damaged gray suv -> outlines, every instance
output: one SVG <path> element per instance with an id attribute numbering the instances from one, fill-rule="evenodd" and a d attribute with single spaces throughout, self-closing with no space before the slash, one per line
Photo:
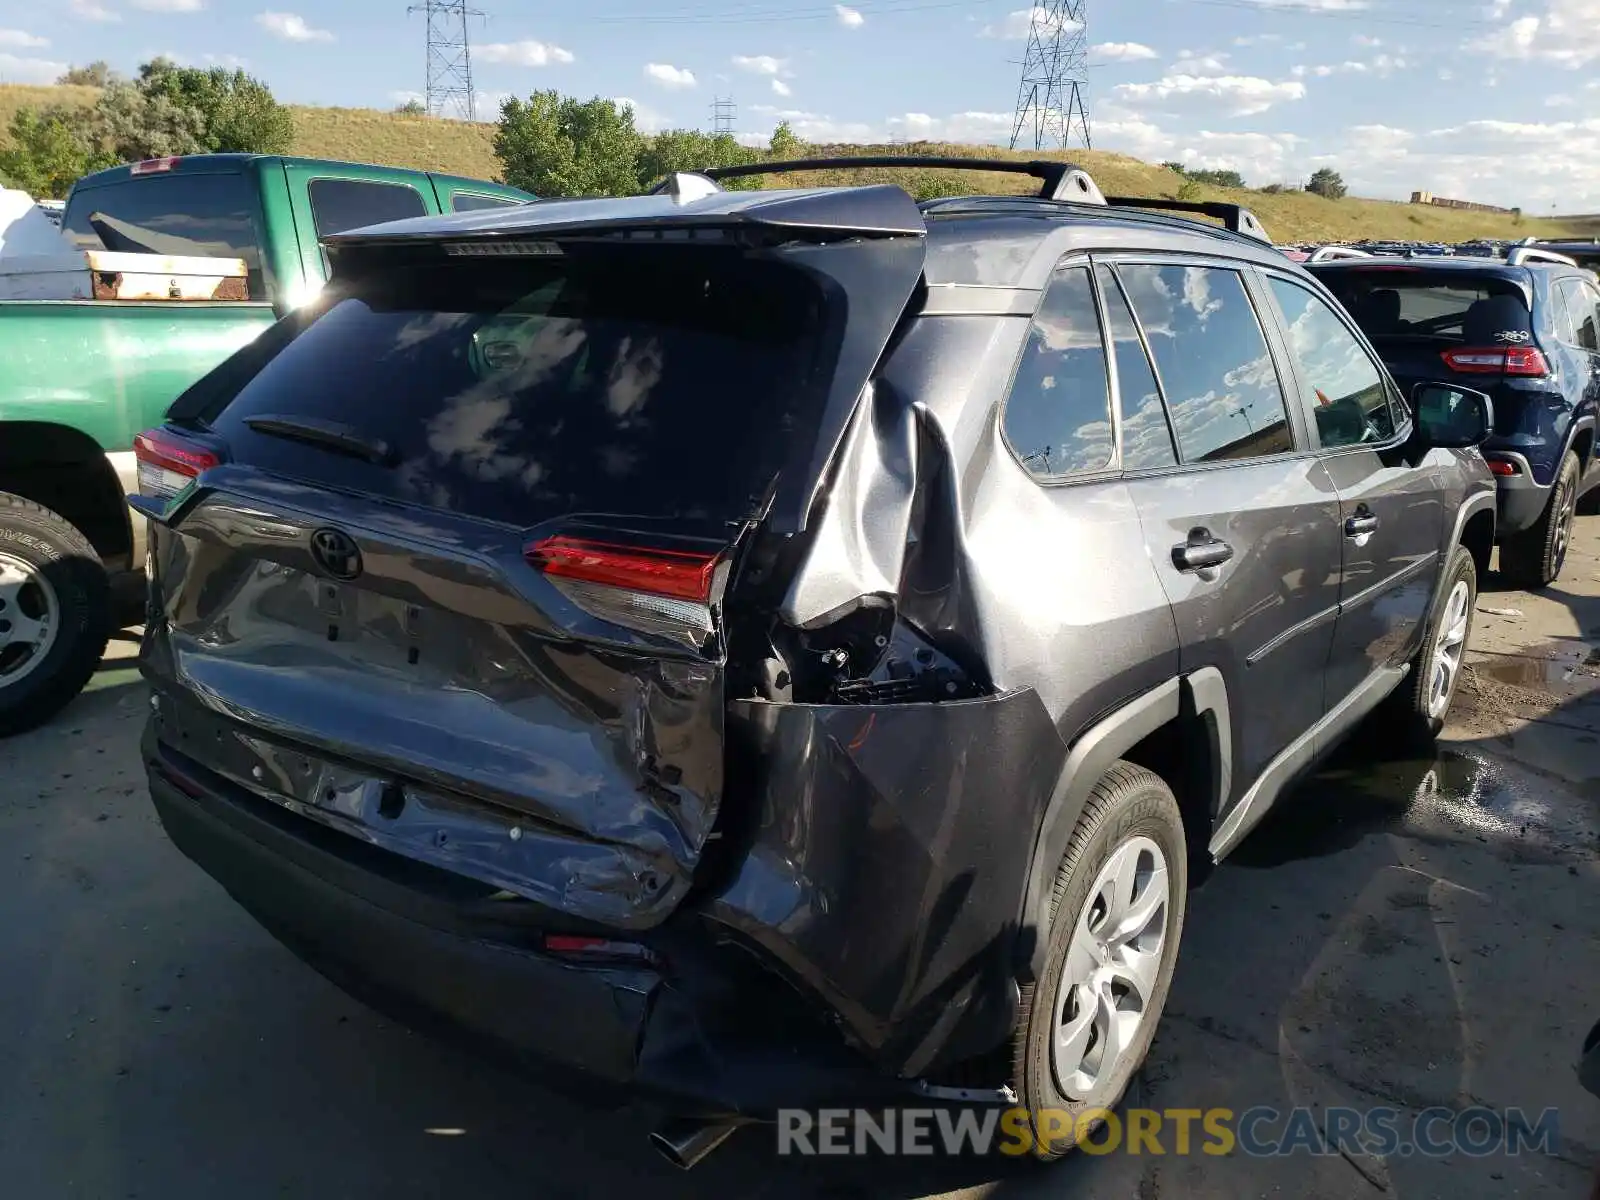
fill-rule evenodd
<path id="1" fill-rule="evenodd" d="M 1380 702 L 1431 734 L 1449 709 L 1495 524 L 1495 489 L 1476 447 L 1492 427 L 1488 397 L 1447 383 L 1400 394 L 1369 345 L 1322 285 L 1275 251 L 1244 209 L 1105 196 L 1069 166 L 897 158 L 891 164 L 1026 171 L 1041 194 L 915 201 L 893 185 L 725 192 L 712 179 L 774 167 L 675 176 L 652 196 L 562 201 L 396 223 L 329 237 L 330 288 L 196 384 L 138 444 L 141 513 L 153 521 L 150 609 L 141 663 L 154 695 L 144 746 L 152 798 L 170 838 L 290 949 L 373 1005 L 612 1097 L 649 1096 L 675 1116 L 659 1145 L 687 1166 L 735 1126 L 788 1108 L 953 1100 L 1081 1111 L 1116 1104 L 1150 1045 L 1174 969 L 1191 872 L 1234 848 L 1292 782 Z"/>

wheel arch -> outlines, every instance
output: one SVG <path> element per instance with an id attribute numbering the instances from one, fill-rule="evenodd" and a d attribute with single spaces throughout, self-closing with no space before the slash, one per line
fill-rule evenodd
<path id="1" fill-rule="evenodd" d="M 81 531 L 110 569 L 132 567 L 133 533 L 124 485 L 105 450 L 83 431 L 62 423 L 31 421 L 0 421 L 0 490 L 21 496 L 55 512 Z"/>
<path id="2" fill-rule="evenodd" d="M 1055 875 L 1093 788 L 1116 761 L 1124 759 L 1154 771 L 1175 791 L 1183 817 L 1191 867 L 1200 864 L 1216 815 L 1232 788 L 1232 732 L 1226 687 L 1221 673 L 1212 666 L 1186 677 L 1175 677 L 1133 699 L 1095 722 L 1074 741 L 1045 810 L 1030 861 L 1019 928 L 1019 976 L 1025 981 L 1039 978 L 1048 941 L 1043 935 Z"/>

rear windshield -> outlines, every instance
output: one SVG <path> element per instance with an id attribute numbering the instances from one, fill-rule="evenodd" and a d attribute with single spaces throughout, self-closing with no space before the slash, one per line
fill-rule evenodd
<path id="1" fill-rule="evenodd" d="M 585 513 L 722 522 L 753 516 L 772 485 L 800 407 L 825 395 L 825 374 L 816 363 L 821 298 L 803 276 L 789 268 L 714 250 L 631 249 L 547 259 L 459 259 L 389 271 L 344 289 L 229 399 L 211 405 L 210 423 L 238 460 L 302 479 L 525 526 L 556 516 Z M 248 428 L 247 417 L 265 415 L 337 421 L 363 438 L 380 439 L 396 451 L 396 465 L 385 466 Z"/>
<path id="2" fill-rule="evenodd" d="M 1488 342 L 1501 330 L 1529 332 L 1529 316 L 1524 294 L 1513 281 L 1493 276 L 1476 276 L 1459 271 L 1440 272 L 1414 268 L 1344 269 L 1322 273 L 1320 277 L 1371 339 L 1424 338 L 1453 343 Z"/>
<path id="3" fill-rule="evenodd" d="M 73 191 L 63 217 L 62 230 L 79 249 L 244 259 L 248 270 L 250 298 L 267 299 L 262 272 L 257 197 L 251 182 L 240 174 L 187 174 L 179 172 L 129 178 L 112 184 Z"/>

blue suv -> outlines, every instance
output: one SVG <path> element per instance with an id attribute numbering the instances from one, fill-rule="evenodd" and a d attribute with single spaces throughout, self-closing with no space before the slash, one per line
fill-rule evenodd
<path id="1" fill-rule="evenodd" d="M 1498 482 L 1501 573 L 1520 586 L 1543 587 L 1560 576 L 1580 500 L 1600 500 L 1600 468 L 1595 451 L 1595 432 L 1600 401 L 1600 290 L 1595 275 L 1563 256 L 1535 248 L 1515 248 L 1505 260 L 1460 257 L 1422 261 L 1348 257 L 1308 265 L 1353 315 L 1404 390 L 1424 381 L 1448 379 L 1491 394 L 1494 406 L 1494 433 L 1482 449 Z"/>

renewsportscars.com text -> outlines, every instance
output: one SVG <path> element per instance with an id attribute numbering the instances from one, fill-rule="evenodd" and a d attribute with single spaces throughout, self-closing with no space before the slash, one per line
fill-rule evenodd
<path id="1" fill-rule="evenodd" d="M 1560 1149 L 1558 1111 L 1549 1107 L 1532 1116 L 1517 1108 L 1428 1109 L 1413 1115 L 1389 1107 L 1311 1109 L 1258 1106 L 1237 1112 L 1228 1108 L 1090 1110 L 1077 1116 L 1060 1109 L 1042 1109 L 1032 1121 L 1027 1109 L 968 1108 L 779 1110 L 776 1126 L 778 1153 L 788 1155 L 984 1155 L 995 1152 L 1019 1157 L 1075 1134 L 1080 1152 L 1098 1155 L 1119 1152 L 1136 1155 L 1171 1156 L 1244 1154 L 1252 1157 L 1357 1155 L 1431 1157 L 1554 1154 Z"/>

